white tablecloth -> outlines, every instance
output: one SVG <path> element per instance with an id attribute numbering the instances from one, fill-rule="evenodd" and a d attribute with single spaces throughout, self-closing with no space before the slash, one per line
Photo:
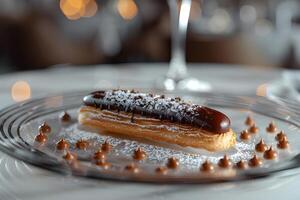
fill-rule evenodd
<path id="1" fill-rule="evenodd" d="M 161 185 L 130 183 L 125 183 L 109 181 L 83 179 L 75 177 L 65 177 L 49 171 L 34 167 L 23 162 L 11 158 L 0 152 L 0 200 L 13 199 L 32 200 L 36 199 L 40 200 L 45 199 L 70 199 L 74 200 L 91 199 L 175 199 L 239 199 L 300 199 L 299 187 L 300 183 L 300 175 L 295 175 L 256 180 L 239 183 L 228 183 L 205 185 Z M 26 81 L 30 84 L 32 92 L 32 97 L 44 96 L 53 93 L 78 90 L 91 89 L 99 87 L 119 87 L 132 88 L 151 87 L 156 79 L 166 72 L 166 64 L 143 64 L 129 65 L 112 66 L 107 65 L 91 67 L 84 66 L 80 67 L 61 66 L 57 66 L 51 69 L 42 71 L 34 71 L 4 75 L 0 76 L 0 109 L 13 103 L 10 92 L 12 85 L 17 81 L 22 80 Z M 202 66 L 192 65 L 189 72 L 194 76 L 203 80 L 211 83 L 215 91 L 228 92 L 239 94 L 254 95 L 258 86 L 271 81 L 280 77 L 281 72 L 278 70 L 263 70 L 256 68 L 248 68 L 236 66 L 201 65 Z"/>

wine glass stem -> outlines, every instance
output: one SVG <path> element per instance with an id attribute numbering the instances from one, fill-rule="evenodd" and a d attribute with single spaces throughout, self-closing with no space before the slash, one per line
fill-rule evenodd
<path id="1" fill-rule="evenodd" d="M 171 49 L 172 47 L 171 55 L 171 59 L 169 69 L 167 75 L 168 78 L 172 78 L 176 81 L 178 81 L 186 77 L 187 76 L 187 72 L 185 52 L 186 36 L 191 6 L 191 0 L 183 0 L 181 1 L 181 5 L 179 11 L 179 15 L 178 12 L 177 1 L 175 0 L 168 0 L 169 5 L 170 9 L 171 25 L 171 39 L 172 37 L 171 44 Z"/>

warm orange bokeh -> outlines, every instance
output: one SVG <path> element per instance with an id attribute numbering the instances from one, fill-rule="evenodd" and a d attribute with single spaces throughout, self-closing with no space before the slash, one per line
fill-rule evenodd
<path id="1" fill-rule="evenodd" d="M 96 0 L 90 0 L 85 6 L 85 12 L 81 15 L 84 17 L 91 17 L 95 15 L 98 9 L 98 6 L 96 2 L 94 1 Z"/>
<path id="2" fill-rule="evenodd" d="M 17 81 L 12 85 L 11 92 L 11 96 L 14 101 L 18 102 L 26 100 L 30 98 L 31 96 L 31 89 L 29 83 L 25 81 Z"/>
<path id="3" fill-rule="evenodd" d="M 95 0 L 60 0 L 60 8 L 66 17 L 71 20 L 76 20 L 82 17 L 91 17 L 95 15 L 98 9 L 98 6 Z"/>
<path id="4" fill-rule="evenodd" d="M 126 20 L 130 20 L 134 18 L 137 14 L 138 12 L 138 8 L 134 0 L 118 0 L 117 5 L 117 9 L 121 17 Z"/>
<path id="5" fill-rule="evenodd" d="M 256 90 L 256 95 L 259 96 L 266 96 L 267 90 L 267 84 L 262 84 L 258 86 Z"/>

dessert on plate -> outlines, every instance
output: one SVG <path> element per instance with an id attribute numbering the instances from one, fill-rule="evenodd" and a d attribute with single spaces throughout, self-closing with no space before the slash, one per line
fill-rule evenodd
<path id="1" fill-rule="evenodd" d="M 198 148 L 202 148 L 211 151 L 216 151 L 225 150 L 235 145 L 236 141 L 236 136 L 230 126 L 230 119 L 224 114 L 216 110 L 204 106 L 187 103 L 182 100 L 178 97 L 174 98 L 167 98 L 163 95 L 156 95 L 125 90 L 109 90 L 107 91 L 97 91 L 85 96 L 83 100 L 84 104 L 80 109 L 78 118 L 81 125 L 98 129 L 105 133 L 121 135 L 134 139 L 145 139 L 157 142 L 164 142 L 177 145 Z"/>

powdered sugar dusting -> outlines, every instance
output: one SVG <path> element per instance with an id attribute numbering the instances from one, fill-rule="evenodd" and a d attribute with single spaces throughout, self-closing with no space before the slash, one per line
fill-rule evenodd
<path id="1" fill-rule="evenodd" d="M 230 127 L 230 120 L 223 114 L 215 110 L 202 106 L 185 102 L 178 97 L 174 98 L 167 98 L 163 95 L 157 95 L 142 93 L 138 93 L 133 91 L 117 90 L 113 90 L 111 91 L 101 91 L 95 92 L 85 97 L 84 98 L 84 103 L 89 106 L 93 106 L 100 109 L 105 109 L 123 111 L 132 113 L 132 117 L 136 113 L 144 116 L 158 119 L 167 120 L 183 123 L 210 131 L 213 133 L 223 133 L 228 131 Z"/>

